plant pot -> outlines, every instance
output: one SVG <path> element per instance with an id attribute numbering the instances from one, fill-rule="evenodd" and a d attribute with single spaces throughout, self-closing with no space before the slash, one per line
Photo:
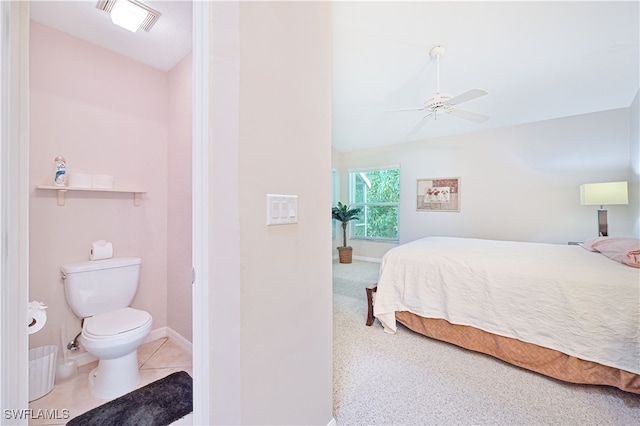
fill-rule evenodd
<path id="1" fill-rule="evenodd" d="M 352 262 L 352 251 L 353 251 L 352 247 L 337 247 L 337 249 L 339 253 L 339 262 L 342 263 L 347 264 L 351 264 Z"/>

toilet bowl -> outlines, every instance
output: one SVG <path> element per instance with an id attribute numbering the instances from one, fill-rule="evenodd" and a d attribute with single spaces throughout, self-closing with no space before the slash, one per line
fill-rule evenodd
<path id="1" fill-rule="evenodd" d="M 93 395 L 102 399 L 112 399 L 123 395 L 135 389 L 140 381 L 137 353 L 137 349 L 144 341 L 151 329 L 152 323 L 151 315 L 144 311 L 129 307 L 101 314 L 85 319 L 84 325 L 81 336 L 81 343 L 87 352 L 95 356 L 99 359 L 98 367 L 91 371 L 89 375 L 90 388 Z"/>
<path id="2" fill-rule="evenodd" d="M 95 397 L 103 399 L 112 399 L 123 395 L 135 389 L 140 381 L 137 357 L 137 349 L 144 341 L 151 330 L 152 318 L 148 312 L 130 307 L 136 293 L 140 274 L 141 258 L 113 258 L 95 261 L 81 262 L 65 265 L 61 268 L 67 301 L 76 315 L 83 320 L 80 342 L 87 351 L 99 359 L 98 367 L 90 373 L 89 384 L 91 392 Z"/>

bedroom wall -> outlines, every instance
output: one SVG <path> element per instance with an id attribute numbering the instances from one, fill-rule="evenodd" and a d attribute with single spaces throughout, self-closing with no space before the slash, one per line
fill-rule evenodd
<path id="1" fill-rule="evenodd" d="M 191 281 L 192 259 L 192 102 L 192 55 L 190 54 L 168 73 L 169 97 L 169 136 L 167 156 L 170 178 L 167 183 L 168 200 L 167 210 L 167 325 L 187 340 L 192 341 L 192 285 Z"/>
<path id="2" fill-rule="evenodd" d="M 143 260 L 139 289 L 131 306 L 146 310 L 153 316 L 154 328 L 167 325 L 166 263 L 167 259 L 167 189 L 168 93 L 167 74 L 31 21 L 30 42 L 30 242 L 30 300 L 39 300 L 48 305 L 48 322 L 42 330 L 30 336 L 30 347 L 48 344 L 60 345 L 60 329 L 62 323 L 66 324 L 69 336 L 73 337 L 80 329 L 80 322 L 67 305 L 59 270 L 62 264 L 87 260 L 91 241 L 105 239 L 114 242 L 114 256 L 140 256 Z M 138 207 L 134 206 L 132 194 L 73 192 L 67 193 L 65 206 L 57 206 L 55 192 L 35 189 L 39 184 L 52 184 L 53 158 L 62 154 L 67 160 L 68 173 L 78 172 L 114 175 L 116 187 L 129 185 L 143 188 L 147 193 Z"/>
<path id="3" fill-rule="evenodd" d="M 640 238 L 640 103 L 639 99 L 640 95 L 640 89 L 636 95 L 629 109 L 630 125 L 630 157 L 631 177 L 629 183 L 629 195 L 632 218 L 635 218 L 633 234 L 636 238 Z"/>
<path id="4" fill-rule="evenodd" d="M 392 164 L 401 164 L 400 244 L 426 236 L 437 235 L 556 243 L 565 244 L 569 241 L 581 241 L 597 235 L 597 206 L 581 206 L 579 198 L 579 186 L 584 183 L 632 179 L 629 163 L 630 143 L 630 121 L 629 108 L 609 111 L 502 128 L 375 149 L 343 153 L 341 171 L 343 200 L 347 197 L 346 177 L 349 169 Z M 416 178 L 459 177 L 461 195 L 460 212 L 416 212 Z M 634 213 L 638 202 L 629 206 L 608 206 L 610 235 L 632 235 L 635 220 Z M 351 240 L 355 256 L 378 259 L 395 244 Z"/>
<path id="5" fill-rule="evenodd" d="M 335 188 L 336 196 L 336 201 L 332 203 L 332 208 L 339 201 L 343 200 L 346 195 L 342 193 L 342 187 L 341 183 L 342 179 L 340 172 L 342 168 L 341 153 L 332 147 L 331 150 L 331 162 L 332 172 L 336 170 L 336 184 L 337 188 Z M 338 258 L 338 253 L 335 247 L 342 245 L 341 228 L 339 223 L 332 220 L 332 233 L 331 254 L 333 258 Z M 332 180 L 332 191 L 334 191 L 333 186 L 334 182 Z M 333 172 L 331 177 L 333 180 Z"/>

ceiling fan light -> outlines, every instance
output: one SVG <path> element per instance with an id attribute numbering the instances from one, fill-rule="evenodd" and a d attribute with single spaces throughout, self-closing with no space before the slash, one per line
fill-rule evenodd
<path id="1" fill-rule="evenodd" d="M 136 32 L 148 16 L 148 11 L 127 0 L 117 0 L 113 6 L 110 13 L 111 19 L 113 23 L 132 32 Z"/>

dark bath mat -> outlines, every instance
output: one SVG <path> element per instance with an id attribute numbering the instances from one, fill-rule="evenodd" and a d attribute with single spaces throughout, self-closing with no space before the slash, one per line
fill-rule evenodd
<path id="1" fill-rule="evenodd" d="M 70 426 L 165 426 L 191 413 L 193 409 L 192 378 L 188 373 L 181 371 L 169 375 L 93 409 L 70 420 L 66 425 Z"/>

